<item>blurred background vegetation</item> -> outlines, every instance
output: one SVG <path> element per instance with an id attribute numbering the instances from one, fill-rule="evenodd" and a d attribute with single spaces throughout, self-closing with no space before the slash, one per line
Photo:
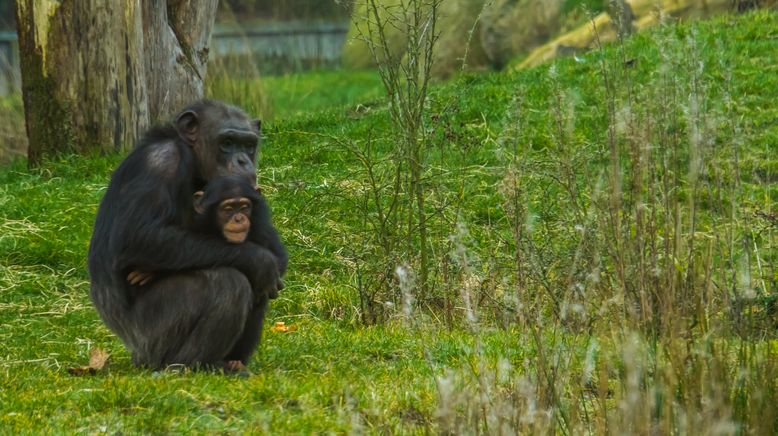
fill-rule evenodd
<path id="1" fill-rule="evenodd" d="M 291 115 L 329 105 L 338 105 L 381 95 L 378 77 L 369 73 L 374 66 L 371 55 L 357 32 L 364 24 L 364 2 L 353 0 L 225 0 L 220 2 L 216 25 L 212 37 L 212 47 L 206 87 L 208 96 L 232 102 L 266 119 Z M 441 5 L 439 29 L 442 29 L 437 46 L 433 74 L 439 81 L 461 71 L 483 71 L 532 66 L 558 56 L 573 55 L 590 49 L 594 44 L 591 22 L 598 24 L 601 41 L 616 39 L 608 13 L 611 0 L 446 0 Z M 13 0 L 0 0 L 0 163 L 26 154 L 26 139 L 20 91 L 19 60 L 16 48 Z M 646 27 L 655 22 L 659 10 L 678 18 L 707 16 L 731 10 L 774 5 L 774 0 L 751 1 L 737 0 L 633 0 L 627 1 L 636 24 Z M 395 30 L 388 35 L 389 50 L 399 54 L 404 48 L 404 38 Z M 341 78 L 332 71 L 358 71 L 356 80 Z M 378 3 L 390 10 L 395 0 L 382 0 Z M 321 79 L 310 71 L 323 71 Z"/>

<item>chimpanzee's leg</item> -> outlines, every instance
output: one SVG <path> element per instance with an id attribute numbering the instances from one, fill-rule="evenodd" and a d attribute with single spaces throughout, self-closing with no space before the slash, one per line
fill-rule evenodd
<path id="1" fill-rule="evenodd" d="M 253 302 L 251 287 L 246 277 L 235 269 L 225 267 L 190 272 L 164 277 L 143 287 L 131 309 L 133 337 L 129 345 L 132 349 L 134 364 L 154 368 L 161 368 L 171 364 L 184 364 L 190 366 L 220 366 L 238 339 L 242 337 Z"/>
<path id="2" fill-rule="evenodd" d="M 264 318 L 268 307 L 269 298 L 266 295 L 259 298 L 247 316 L 245 325 L 241 336 L 227 355 L 226 360 L 239 360 L 246 366 L 250 358 L 260 342 Z"/>

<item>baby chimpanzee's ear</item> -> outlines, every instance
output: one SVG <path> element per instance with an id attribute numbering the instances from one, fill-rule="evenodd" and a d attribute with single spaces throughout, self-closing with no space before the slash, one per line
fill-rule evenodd
<path id="1" fill-rule="evenodd" d="M 206 208 L 202 203 L 203 198 L 204 196 L 204 192 L 202 191 L 198 191 L 193 194 L 193 205 L 196 212 L 201 215 L 206 213 Z"/>

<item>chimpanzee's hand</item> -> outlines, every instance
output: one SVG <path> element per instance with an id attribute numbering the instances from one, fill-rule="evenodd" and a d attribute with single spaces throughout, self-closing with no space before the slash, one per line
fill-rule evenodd
<path id="1" fill-rule="evenodd" d="M 268 296 L 269 299 L 276 299 L 280 291 L 284 288 L 284 284 L 283 279 L 279 276 L 273 286 L 269 286 L 265 292 Z"/>
<path id="2" fill-rule="evenodd" d="M 132 285 L 144 286 L 145 285 L 155 278 L 155 274 L 151 272 L 142 271 L 138 270 L 133 270 L 128 274 L 127 278 L 127 282 Z"/>
<path id="3" fill-rule="evenodd" d="M 270 251 L 263 247 L 254 245 L 252 250 L 250 263 L 243 270 L 250 282 L 256 296 L 260 297 L 264 295 L 271 299 L 277 298 L 278 292 L 284 287 L 275 256 Z"/>
<path id="4" fill-rule="evenodd" d="M 278 274 L 278 270 L 276 269 L 277 274 L 276 275 L 276 279 L 265 287 L 266 288 L 260 291 L 267 295 L 269 299 L 275 299 L 278 297 L 279 293 L 284 287 L 283 278 Z"/>

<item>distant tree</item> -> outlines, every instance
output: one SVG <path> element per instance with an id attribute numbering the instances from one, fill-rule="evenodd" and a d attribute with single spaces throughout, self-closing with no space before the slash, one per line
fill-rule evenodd
<path id="1" fill-rule="evenodd" d="M 218 0 L 200 0 L 196 2 L 181 0 L 16 0 L 16 14 L 22 72 L 23 96 L 29 145 L 28 158 L 30 165 L 36 165 L 43 156 L 67 151 L 82 153 L 92 150 L 111 151 L 131 146 L 141 131 L 151 123 L 168 116 L 187 102 L 202 97 L 210 37 Z"/>

